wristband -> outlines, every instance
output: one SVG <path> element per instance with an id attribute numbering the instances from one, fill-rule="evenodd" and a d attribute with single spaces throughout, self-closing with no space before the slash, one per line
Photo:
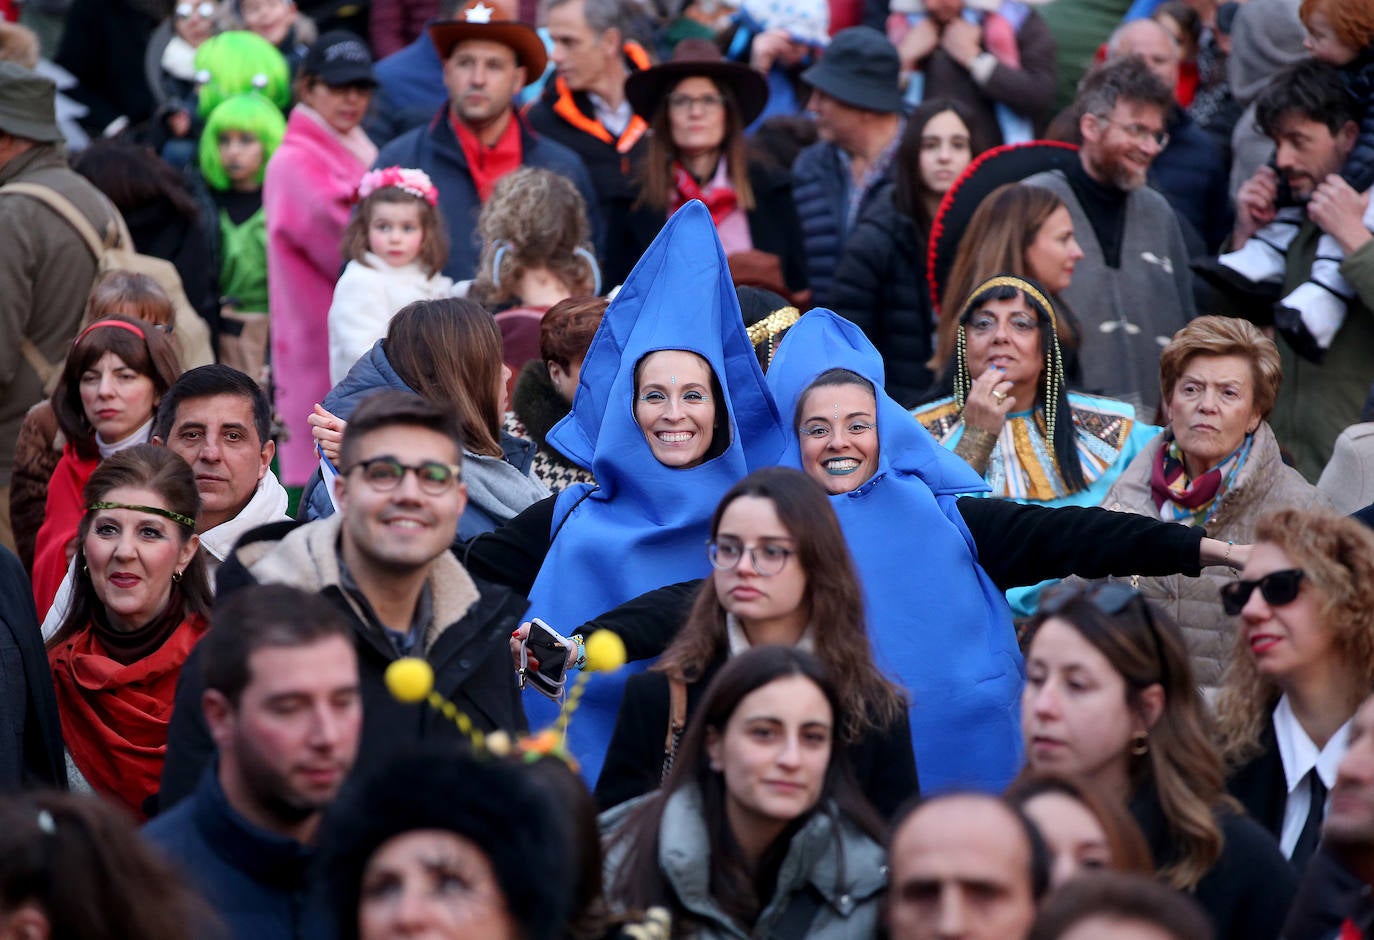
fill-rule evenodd
<path id="1" fill-rule="evenodd" d="M 570 638 L 575 645 L 576 655 L 575 661 L 571 664 L 573 668 L 582 669 L 585 667 L 586 659 L 586 650 L 584 638 L 582 634 L 573 634 Z"/>

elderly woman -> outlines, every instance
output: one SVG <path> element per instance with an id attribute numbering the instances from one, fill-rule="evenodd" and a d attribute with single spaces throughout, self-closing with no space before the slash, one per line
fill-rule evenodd
<path id="1" fill-rule="evenodd" d="M 1231 655 L 1217 704 L 1220 749 L 1232 772 L 1228 787 L 1251 816 L 1271 831 L 1296 869 L 1302 872 L 1318 841 L 1328 791 L 1349 742 L 1350 720 L 1374 684 L 1374 534 L 1360 522 L 1330 513 L 1289 508 L 1261 516 L 1255 530 L 1256 543 L 1239 580 L 1227 580 L 1220 595 L 1225 611 L 1237 618 Z"/>
<path id="2" fill-rule="evenodd" d="M 1043 286 L 1026 277 L 1003 274 L 988 278 L 973 289 L 955 316 L 956 336 L 951 395 L 918 408 L 912 413 L 940 443 L 955 452 L 989 483 L 991 496 L 1058 506 L 1098 506 L 1115 478 L 1158 429 L 1139 424 L 1132 405 L 1111 399 L 1067 392 L 1057 313 Z"/>
<path id="3" fill-rule="evenodd" d="M 200 502 L 193 472 L 179 456 L 164 447 L 137 445 L 108 458 L 94 471 L 85 489 L 85 513 L 80 523 L 73 602 L 60 628 L 47 645 L 68 761 L 68 776 L 74 789 L 92 789 L 144 819 L 154 812 L 176 685 L 182 665 L 205 630 L 210 593 L 194 529 Z"/>
<path id="4" fill-rule="evenodd" d="M 706 40 L 689 39 L 677 44 L 672 61 L 632 74 L 626 83 L 625 94 L 637 114 L 652 128 L 636 207 L 668 217 L 692 199 L 700 199 L 709 209 L 727 256 L 756 252 L 775 256 L 786 289 L 794 294 L 808 287 L 801 229 L 792 195 L 790 177 L 748 159 L 744 129 L 762 110 L 769 94 L 765 77 L 746 65 L 724 61 L 715 45 Z"/>
<path id="5" fill-rule="evenodd" d="M 1260 514 L 1274 509 L 1330 507 L 1328 499 L 1283 462 L 1275 436 L 1265 420 L 1274 404 L 1282 377 L 1277 346 L 1246 320 L 1204 315 L 1178 332 L 1161 354 L 1160 369 L 1163 407 L 1168 424 L 1129 464 L 1106 495 L 1102 505 L 1192 526 L 1205 526 L 1209 536 L 1242 546 L 1254 542 Z M 1217 591 L 1236 577 L 1229 568 L 1213 568 L 1199 579 L 1171 577 L 1142 579 L 1137 587 L 1183 625 L 1195 671 L 1203 687 L 1216 687 L 1231 646 L 1234 622 L 1224 611 Z"/>

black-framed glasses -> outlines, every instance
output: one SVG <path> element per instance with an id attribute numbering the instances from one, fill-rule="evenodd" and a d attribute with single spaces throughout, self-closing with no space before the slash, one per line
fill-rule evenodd
<path id="1" fill-rule="evenodd" d="M 1090 604 L 1104 615 L 1116 617 L 1137 601 L 1155 650 L 1160 672 L 1159 683 L 1167 686 L 1168 668 L 1160 627 L 1146 598 L 1136 589 L 1122 582 L 1106 581 L 1083 586 L 1076 584 L 1061 584 L 1043 591 L 1036 611 L 1041 615 L 1056 616 L 1074 602 L 1080 600 Z"/>
<path id="2" fill-rule="evenodd" d="M 1302 569 L 1283 569 L 1254 580 L 1239 580 L 1225 584 L 1219 589 L 1223 609 L 1227 615 L 1234 616 L 1240 614 L 1255 589 L 1259 588 L 1263 600 L 1272 607 L 1284 606 L 1294 601 L 1298 596 L 1305 573 Z"/>
<path id="3" fill-rule="evenodd" d="M 1138 123 L 1126 123 L 1113 120 L 1107 116 L 1096 115 L 1097 119 L 1106 125 L 1115 125 L 1138 143 L 1143 143 L 1150 139 L 1162 150 L 1166 148 L 1170 140 L 1170 136 L 1168 132 L 1161 129 L 1157 130 Z"/>
<path id="4" fill-rule="evenodd" d="M 395 489 L 409 470 L 415 473 L 421 491 L 429 495 L 442 495 L 461 480 L 461 467 L 436 461 L 427 461 L 414 465 L 405 464 L 391 456 L 381 456 L 357 462 L 349 471 L 361 468 L 364 481 L 374 489 L 383 492 Z"/>
<path id="5" fill-rule="evenodd" d="M 708 558 L 713 567 L 720 570 L 729 570 L 737 567 L 742 557 L 747 553 L 754 569 L 761 576 L 770 577 L 780 573 L 793 553 L 791 549 L 772 543 L 750 546 L 746 546 L 736 540 L 713 541 L 707 543 Z"/>
<path id="6" fill-rule="evenodd" d="M 721 94 L 707 94 L 699 96 L 693 96 L 683 93 L 675 93 L 668 96 L 667 101 L 670 110 L 689 113 L 699 107 L 703 111 L 712 111 L 723 108 L 727 101 Z"/>

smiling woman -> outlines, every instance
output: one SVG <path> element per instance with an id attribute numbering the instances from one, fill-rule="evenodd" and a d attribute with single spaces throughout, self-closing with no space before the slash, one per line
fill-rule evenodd
<path id="1" fill-rule="evenodd" d="M 194 530 L 199 504 L 193 473 L 181 458 L 165 448 L 139 445 L 112 456 L 95 470 L 85 490 L 86 510 L 80 524 L 72 605 L 62 625 L 47 645 L 73 788 L 84 783 L 143 818 L 154 813 L 173 697 L 181 666 L 205 629 L 210 593 Z"/>

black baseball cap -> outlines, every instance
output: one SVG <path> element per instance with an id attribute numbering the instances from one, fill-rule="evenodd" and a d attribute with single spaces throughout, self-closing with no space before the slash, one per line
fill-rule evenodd
<path id="1" fill-rule="evenodd" d="M 310 47 L 302 63 L 300 74 L 316 78 L 331 86 L 343 86 L 363 84 L 377 85 L 372 69 L 372 59 L 366 43 L 353 33 L 343 30 L 326 32 Z"/>

